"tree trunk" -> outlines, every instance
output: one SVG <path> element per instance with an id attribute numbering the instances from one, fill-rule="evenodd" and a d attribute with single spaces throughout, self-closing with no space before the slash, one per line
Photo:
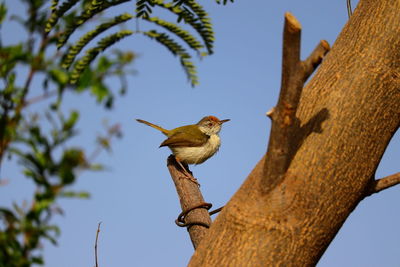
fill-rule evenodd
<path id="1" fill-rule="evenodd" d="M 311 266 L 316 264 L 348 216 L 362 199 L 369 194 L 375 171 L 391 138 L 400 125 L 400 0 L 361 0 L 357 8 L 314 77 L 303 90 L 296 115 L 301 125 L 291 141 L 294 152 L 287 171 L 279 182 L 270 181 L 265 175 L 271 166 L 265 166 L 266 156 L 261 159 L 244 183 L 218 216 L 194 254 L 189 265 L 196 266 Z"/>

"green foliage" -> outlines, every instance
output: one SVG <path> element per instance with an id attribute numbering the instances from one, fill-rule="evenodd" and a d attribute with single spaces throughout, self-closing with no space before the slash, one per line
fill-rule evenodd
<path id="1" fill-rule="evenodd" d="M 52 1 L 52 5 L 51 8 L 52 12 L 48 20 L 47 21 L 45 28 L 45 32 L 48 33 L 53 27 L 57 22 L 59 18 L 63 16 L 65 13 L 66 12 L 76 4 L 80 0 L 68 0 L 64 2 L 63 2 L 61 6 L 58 8 L 56 8 L 58 3 L 58 1 Z"/>
<path id="2" fill-rule="evenodd" d="M 147 32 L 143 32 L 144 35 L 151 38 L 155 40 L 164 46 L 173 54 L 179 56 L 181 64 L 183 67 L 188 78 L 191 82 L 193 86 L 198 84 L 198 81 L 194 64 L 190 61 L 191 57 L 183 47 L 172 39 L 165 33 L 159 33 L 154 30 Z"/>
<path id="3" fill-rule="evenodd" d="M 181 7 L 182 5 L 183 10 L 180 14 L 178 20 L 183 20 L 187 23 L 191 24 L 193 27 L 200 35 L 202 37 L 207 49 L 208 53 L 212 54 L 212 51 L 214 39 L 214 33 L 212 27 L 211 21 L 207 13 L 200 4 L 193 0 L 182 1 Z"/>
<path id="4" fill-rule="evenodd" d="M 84 23 L 106 9 L 123 3 L 130 0 L 116 0 L 110 1 L 96 0 L 92 0 L 90 4 L 86 6 L 84 10 L 80 14 L 72 20 L 68 21 L 65 31 L 62 34 L 57 43 L 58 48 L 62 47 L 76 29 Z"/>
<path id="5" fill-rule="evenodd" d="M 132 15 L 125 13 L 121 15 L 116 17 L 111 20 L 101 24 L 94 29 L 95 30 L 90 31 L 84 35 L 77 41 L 75 45 L 71 46 L 66 54 L 62 63 L 62 67 L 65 68 L 69 68 L 71 64 L 74 60 L 78 53 L 91 41 L 97 36 L 103 32 L 114 26 L 124 22 L 131 19 Z"/>
<path id="6" fill-rule="evenodd" d="M 23 46 L 22 44 L 18 44 L 16 45 L 1 47 L 0 54 L 0 76 L 3 77 L 7 77 L 10 73 L 15 67 L 17 63 L 23 62 L 27 62 L 29 55 L 24 51 Z"/>
<path id="7" fill-rule="evenodd" d="M 52 0 L 51 3 L 51 8 L 50 6 L 51 11 L 54 11 L 55 10 L 57 6 L 59 1 L 57 0 Z"/>
<path id="8" fill-rule="evenodd" d="M 28 266 L 32 263 L 43 263 L 42 257 L 33 252 L 38 249 L 41 239 L 46 239 L 55 244 L 60 231 L 56 225 L 52 224 L 50 220 L 52 216 L 60 211 L 54 208 L 58 198 L 65 196 L 88 197 L 87 193 L 83 192 L 77 193 L 66 190 L 67 186 L 72 184 L 76 177 L 76 171 L 90 168 L 83 150 L 75 148 L 63 148 L 66 142 L 76 134 L 75 126 L 79 116 L 78 111 L 72 111 L 66 120 L 61 114 L 56 118 L 52 117 L 51 113 L 46 114 L 49 121 L 53 126 L 49 134 L 45 134 L 41 127 L 41 121 L 39 117 L 35 116 L 28 119 L 21 118 L 18 133 L 8 149 L 9 156 L 17 158 L 23 169 L 25 176 L 33 180 L 36 185 L 36 189 L 32 203 L 29 208 L 23 207 L 14 203 L 13 208 L 0 208 L 1 229 L 0 236 L 0 262 L 6 264 L 3 266 Z M 59 153 L 60 148 L 63 152 Z"/>
<path id="9" fill-rule="evenodd" d="M 200 43 L 202 42 L 198 41 L 196 37 L 194 36 L 189 32 L 178 26 L 177 24 L 166 21 L 161 19 L 157 17 L 145 17 L 147 18 L 142 18 L 144 19 L 154 23 L 168 30 L 185 41 L 188 46 L 193 49 L 198 51 L 202 48 L 205 47 Z"/>
<path id="10" fill-rule="evenodd" d="M 0 25 L 1 25 L 3 21 L 6 17 L 7 12 L 7 8 L 5 4 L 4 3 L 3 1 L 1 4 L 0 2 Z"/>
<path id="11" fill-rule="evenodd" d="M 123 30 L 121 31 L 113 34 L 103 38 L 99 41 L 97 46 L 86 51 L 86 55 L 81 58 L 81 59 L 77 61 L 71 73 L 70 83 L 75 84 L 80 77 L 82 73 L 88 66 L 97 56 L 98 54 L 120 40 L 132 34 L 134 32 L 127 30 Z"/>
<path id="12" fill-rule="evenodd" d="M 22 16 L 24 9 L 20 14 L 12 15 L 25 29 L 27 34 L 20 34 L 20 42 L 4 45 L 0 42 L 0 82 L 2 86 L 0 92 L 0 165 L 9 164 L 9 160 L 20 165 L 22 174 L 33 182 L 35 188 L 31 200 L 24 204 L 15 203 L 9 207 L 0 206 L 0 266 L 30 266 L 34 264 L 44 264 L 41 250 L 43 239 L 56 245 L 60 230 L 52 221 L 52 217 L 63 212 L 58 205 L 59 198 L 89 198 L 89 192 L 74 191 L 71 187 L 79 177 L 80 172 L 87 170 L 103 170 L 101 165 L 93 163 L 94 157 L 90 156 L 83 148 L 71 146 L 69 141 L 77 135 L 76 125 L 79 118 L 79 111 L 63 112 L 62 99 L 66 92 L 80 92 L 91 91 L 96 101 L 111 109 L 115 96 L 114 90 L 106 83 L 112 76 L 121 79 L 121 94 L 126 91 L 125 76 L 131 72 L 126 67 L 136 58 L 132 52 L 116 50 L 101 56 L 96 64 L 89 64 L 99 54 L 116 42 L 132 32 L 120 31 L 102 38 L 90 52 L 92 57 L 83 68 L 83 77 L 72 84 L 73 71 L 69 71 L 61 66 L 68 53 L 61 53 L 55 49 L 57 39 L 65 32 L 60 25 L 70 25 L 76 16 L 76 12 L 70 10 L 78 1 L 65 1 L 59 5 L 58 1 L 52 1 L 49 9 L 46 0 L 24 1 L 29 16 Z M 110 127 L 105 135 L 92 139 L 96 154 L 103 150 L 110 150 L 111 138 L 120 136 L 119 128 Z M 104 30 L 130 19 L 132 15 L 124 14 L 97 27 L 97 32 L 83 35 L 86 39 L 81 40 L 84 46 Z M 6 27 L 7 6 L 1 2 L 0 7 L 0 20 L 2 29 Z M 55 102 L 32 109 L 26 108 L 56 96 Z M 38 81 L 42 78 L 43 90 L 42 94 L 32 97 L 40 92 L 40 88 L 33 88 L 32 79 Z M 108 143 L 108 147 L 98 143 L 98 138 L 102 138 Z M 96 2 L 92 0 L 88 8 L 96 8 Z M 75 56 L 80 52 L 75 50 Z M 78 66 L 79 59 L 74 67 Z"/>
<path id="13" fill-rule="evenodd" d="M 150 0 L 139 0 L 137 1 L 136 2 L 136 17 L 139 18 L 145 18 L 145 19 L 149 18 L 149 17 L 152 12 L 152 7 L 154 7 L 154 1 Z"/>
<path id="14" fill-rule="evenodd" d="M 19 164 L 23 175 L 36 186 L 28 205 L 15 203 L 7 207 L 0 206 L 0 266 L 30 266 L 36 264 L 44 264 L 41 250 L 43 239 L 56 245 L 60 230 L 52 221 L 53 217 L 63 211 L 58 205 L 59 198 L 89 198 L 89 192 L 75 191 L 72 187 L 82 171 L 97 171 L 103 169 L 102 164 L 92 163 L 100 151 L 111 151 L 111 138 L 121 136 L 119 125 L 108 127 L 106 134 L 94 138 L 94 153 L 89 153 L 81 147 L 71 146 L 70 141 L 77 136 L 76 126 L 79 118 L 79 111 L 65 111 L 62 106 L 65 93 L 75 93 L 90 92 L 96 102 L 108 109 L 112 108 L 117 94 L 123 95 L 127 89 L 126 75 L 134 73 L 127 67 L 137 58 L 133 52 L 116 49 L 109 50 L 115 43 L 132 35 L 143 35 L 167 48 L 169 52 L 178 58 L 192 86 L 198 84 L 196 68 L 192 61 L 192 54 L 204 56 L 212 53 L 214 38 L 214 34 L 209 16 L 202 6 L 193 0 L 137 0 L 135 14 L 124 13 L 105 19 L 102 14 L 107 10 L 130 0 L 21 0 L 26 9 L 17 14 L 8 14 L 6 2 L 0 2 L 0 30 L 7 27 L 7 17 L 19 22 L 24 29 L 19 35 L 20 41 L 13 43 L 0 44 L 0 167 L 11 162 Z M 172 14 L 173 21 L 154 16 L 154 8 Z M 109 78 L 117 78 L 120 82 L 120 89 L 115 91 L 115 82 L 112 89 L 108 84 Z M 137 17 L 135 32 L 126 29 L 133 17 Z M 152 26 L 150 30 L 140 30 L 139 21 Z M 29 108 L 39 102 L 43 103 L 36 108 Z M 93 28 L 82 30 L 83 26 L 94 26 Z M 74 34 L 80 35 L 75 39 Z"/>
<path id="15" fill-rule="evenodd" d="M 223 5 L 226 5 L 228 1 L 229 0 L 224 0 L 222 1 Z M 221 0 L 217 0 L 215 1 L 219 4 L 221 4 Z M 229 1 L 233 3 L 234 1 L 235 0 L 231 0 Z"/>
<path id="16" fill-rule="evenodd" d="M 198 84 L 198 80 L 196 68 L 192 61 L 192 57 L 187 50 L 182 51 L 183 46 L 179 44 L 181 40 L 191 49 L 195 51 L 198 55 L 203 56 L 209 55 L 213 53 L 213 46 L 215 38 L 211 21 L 208 14 L 202 6 L 196 0 L 175 0 L 168 2 L 161 0 L 138 0 L 136 3 L 136 18 L 153 23 L 162 28 L 166 29 L 171 34 L 154 29 L 147 31 L 138 31 L 151 38 L 164 46 L 174 54 L 179 56 L 181 64 L 192 86 Z M 152 15 L 153 9 L 157 7 L 169 11 L 176 19 L 177 23 L 170 22 Z M 190 29 L 199 35 L 202 41 L 198 41 L 192 32 L 183 28 L 185 26 L 190 27 Z M 224 0 L 224 5 L 228 2 Z M 205 47 L 205 51 L 200 50 Z M 179 49 L 173 49 L 179 47 Z"/>
<path id="17" fill-rule="evenodd" d="M 215 39 L 212 24 L 208 14 L 202 6 L 196 0 L 174 0 L 170 1 L 160 0 L 137 0 L 135 13 L 136 17 L 136 33 L 151 36 L 150 32 L 155 32 L 159 33 L 159 37 L 155 38 L 151 38 L 171 51 L 174 55 L 178 55 L 181 64 L 192 86 L 198 84 L 198 78 L 196 68 L 192 60 L 191 50 L 199 56 L 205 56 L 213 53 L 213 44 Z M 79 8 L 75 7 L 76 0 L 66 0 L 58 8 L 55 0 L 52 4 L 52 13 L 46 24 L 46 32 L 50 32 L 54 29 L 62 29 L 57 39 L 57 47 L 60 49 L 64 47 L 72 35 L 80 26 L 109 8 L 123 3 L 130 0 L 99 0 L 83 1 L 83 5 Z M 67 68 L 71 67 L 79 53 L 88 46 L 88 44 L 100 34 L 117 25 L 122 24 L 133 17 L 129 14 L 121 14 L 99 25 L 94 29 L 88 32 L 81 37 L 64 52 L 62 67 Z M 76 83 L 84 73 L 85 67 L 95 59 L 98 48 L 87 48 L 86 55 L 82 57 L 74 64 L 74 74 L 71 78 L 71 83 Z M 155 8 L 168 11 L 175 18 L 176 22 L 169 21 L 155 16 L 151 16 Z M 139 20 L 151 23 L 157 27 L 146 31 L 140 30 L 139 24 Z M 189 49 L 182 53 L 170 48 L 173 41 L 175 48 L 178 44 L 182 49 L 186 45 Z M 64 23 L 57 23 L 61 18 Z M 161 32 L 160 29 L 166 30 L 168 32 Z M 228 1 L 223 1 L 224 5 Z M 196 36 L 200 36 L 200 41 Z"/>

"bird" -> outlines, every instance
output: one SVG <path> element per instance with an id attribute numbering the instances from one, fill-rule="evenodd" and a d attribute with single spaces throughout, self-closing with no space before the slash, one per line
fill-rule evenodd
<path id="1" fill-rule="evenodd" d="M 161 143 L 159 147 L 169 147 L 177 162 L 183 170 L 187 178 L 198 184 L 197 179 L 192 176 L 184 165 L 194 164 L 196 165 L 204 162 L 211 157 L 218 151 L 221 144 L 219 134 L 223 123 L 230 121 L 230 119 L 219 120 L 216 116 L 204 116 L 198 123 L 179 127 L 169 130 L 163 128 L 157 125 L 141 119 L 135 119 L 139 122 L 147 125 L 161 132 L 168 137 Z"/>

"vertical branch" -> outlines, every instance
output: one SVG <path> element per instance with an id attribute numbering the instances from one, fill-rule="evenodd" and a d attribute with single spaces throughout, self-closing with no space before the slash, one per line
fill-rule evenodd
<path id="1" fill-rule="evenodd" d="M 186 214 L 184 222 L 187 227 L 193 245 L 195 249 L 206 234 L 211 223 L 211 219 L 207 209 L 212 205 L 205 202 L 198 185 L 183 175 L 173 155 L 168 158 L 167 165 L 178 194 L 183 213 Z"/>
<path id="2" fill-rule="evenodd" d="M 294 105 L 296 104 L 295 98 L 299 91 L 292 87 L 299 84 L 292 83 L 291 79 L 293 79 L 295 73 L 300 62 L 301 31 L 301 24 L 297 20 L 292 14 L 287 12 L 285 15 L 284 29 L 283 36 L 283 44 L 282 67 L 281 89 L 278 103 L 278 107 L 282 107 L 283 102 L 289 102 Z"/>
<path id="3" fill-rule="evenodd" d="M 276 107 L 268 115 L 272 120 L 271 133 L 267 152 L 266 165 L 267 166 L 265 175 L 267 179 L 266 186 L 272 186 L 273 182 L 277 182 L 278 178 L 285 173 L 289 163 L 287 155 L 289 154 L 289 141 L 291 137 L 291 129 L 294 125 L 295 114 L 302 87 L 299 83 L 295 82 L 295 74 L 300 64 L 300 49 L 301 25 L 293 15 L 289 13 L 285 13 L 285 19 L 283 37 L 283 48 L 282 69 L 281 88 L 278 102 Z"/>
<path id="4" fill-rule="evenodd" d="M 298 134 L 300 124 L 296 117 L 296 114 L 302 91 L 305 82 L 308 78 L 318 66 L 324 56 L 329 50 L 329 44 L 324 40 L 320 42 L 308 58 L 304 61 L 300 61 L 301 35 L 301 25 L 298 21 L 292 14 L 287 12 L 285 15 L 285 19 L 283 35 L 283 48 L 282 71 L 281 88 L 277 106 L 266 114 L 272 119 L 272 124 L 266 161 L 264 168 L 264 183 L 267 190 L 273 187 L 282 178 L 286 171 L 295 152 L 296 147 L 293 142 Z"/>
<path id="5" fill-rule="evenodd" d="M 350 18 L 352 14 L 351 0 L 349 0 L 345 1 L 347 2 L 347 8 L 348 14 L 348 18 Z"/>
<path id="6" fill-rule="evenodd" d="M 100 231 L 101 221 L 100 223 L 99 221 L 98 226 L 96 233 L 95 246 L 95 267 L 98 267 L 98 255 L 97 250 L 98 238 Z"/>

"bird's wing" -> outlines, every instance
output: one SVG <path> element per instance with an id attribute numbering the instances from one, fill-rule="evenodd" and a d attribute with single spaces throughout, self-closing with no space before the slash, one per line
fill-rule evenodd
<path id="1" fill-rule="evenodd" d="M 203 145 L 207 140 L 209 138 L 208 136 L 204 134 L 196 135 L 196 136 L 193 134 L 180 132 L 176 132 L 161 143 L 160 147 L 166 146 L 175 147 L 195 147 Z"/>

